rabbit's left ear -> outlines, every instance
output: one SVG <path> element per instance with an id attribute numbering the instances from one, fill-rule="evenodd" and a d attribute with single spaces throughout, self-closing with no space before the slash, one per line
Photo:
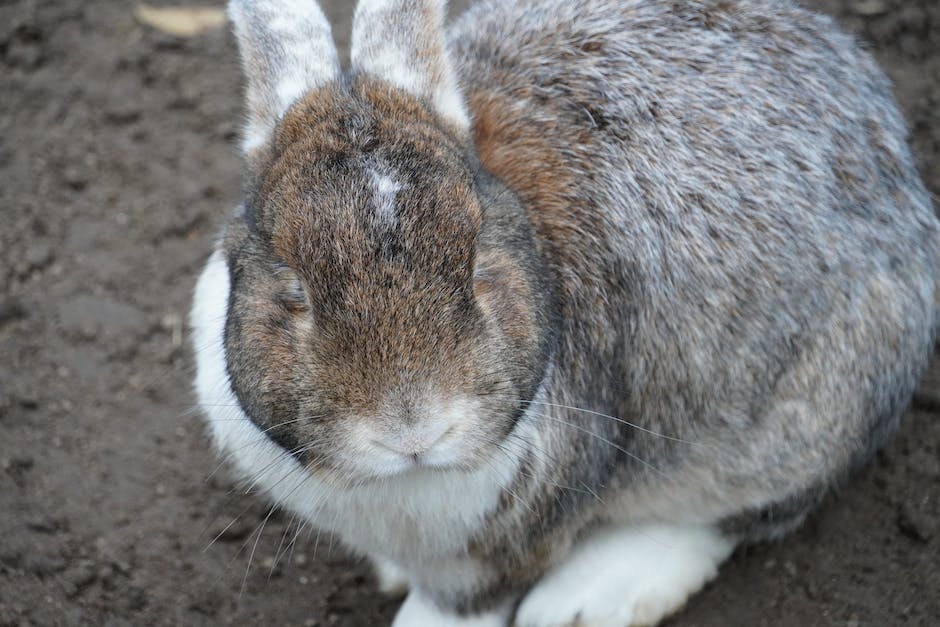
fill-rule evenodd
<path id="1" fill-rule="evenodd" d="M 444 119 L 466 132 L 469 128 L 469 117 L 451 62 L 446 45 L 443 25 L 446 12 L 446 0 L 360 0 L 354 16 L 351 46 L 351 63 L 355 71 L 380 78 L 424 101 Z"/>
<path id="2" fill-rule="evenodd" d="M 263 145 L 269 140 L 277 123 L 291 105 L 307 92 L 337 79 L 340 73 L 337 52 L 332 38 L 330 24 L 315 0 L 229 0 L 228 13 L 234 26 L 246 79 L 247 122 L 242 147 L 246 154 Z"/>

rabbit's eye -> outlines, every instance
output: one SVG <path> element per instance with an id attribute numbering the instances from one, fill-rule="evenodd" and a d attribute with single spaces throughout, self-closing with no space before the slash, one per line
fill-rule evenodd
<path id="1" fill-rule="evenodd" d="M 285 264 L 280 263 L 275 265 L 274 270 L 274 275 L 277 281 L 277 298 L 286 309 L 293 311 L 301 311 L 309 309 L 309 302 L 307 293 L 299 276 L 294 270 Z"/>

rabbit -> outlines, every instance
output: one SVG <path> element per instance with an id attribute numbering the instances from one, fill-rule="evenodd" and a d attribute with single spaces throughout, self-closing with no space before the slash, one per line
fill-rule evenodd
<path id="1" fill-rule="evenodd" d="M 360 0 L 354 14 L 350 69 L 341 70 L 329 23 L 314 0 L 231 0 L 229 7 L 247 82 L 243 194 L 197 284 L 191 317 L 197 370 L 195 387 L 216 446 L 244 479 L 270 499 L 375 563 L 383 590 L 408 590 L 394 626 L 506 627 L 653 625 L 682 608 L 739 545 L 781 538 L 878 449 L 896 426 L 928 361 L 938 327 L 938 222 L 913 160 L 889 83 L 868 54 L 829 20 L 786 0 L 481 0 L 446 29 L 444 0 Z"/>

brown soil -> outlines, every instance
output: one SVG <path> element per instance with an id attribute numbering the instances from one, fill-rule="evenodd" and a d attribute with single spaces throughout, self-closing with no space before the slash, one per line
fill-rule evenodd
<path id="1" fill-rule="evenodd" d="M 234 145 L 240 113 L 238 72 L 232 39 L 223 29 L 184 41 L 137 24 L 129 1 L 0 0 L 0 471 L 0 625 L 387 625 L 398 603 L 381 598 L 368 571 L 328 540 L 303 532 L 285 556 L 284 546 L 295 534 L 290 520 L 237 489 L 218 464 L 192 406 L 190 358 L 183 325 L 195 277 L 209 250 L 219 220 L 237 200 L 239 162 Z M 742 550 L 723 568 L 721 577 L 669 624 L 687 626 L 768 625 L 940 625 L 940 364 L 930 372 L 898 434 L 862 475 L 823 507 L 802 530 L 781 543 Z M 935 0 L 822 0 L 816 3 L 869 43 L 895 83 L 925 178 L 934 194 L 940 193 L 940 4 Z M 326 3 L 345 46 L 351 1 Z"/>

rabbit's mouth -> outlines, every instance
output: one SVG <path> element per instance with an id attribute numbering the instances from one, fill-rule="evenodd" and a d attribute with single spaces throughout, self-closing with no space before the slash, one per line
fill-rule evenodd
<path id="1" fill-rule="evenodd" d="M 341 451 L 334 452 L 335 465 L 340 471 L 377 479 L 383 479 L 430 472 L 453 471 L 472 471 L 476 467 L 472 463 L 475 453 L 473 442 L 478 441 L 480 402 L 462 397 L 445 400 L 429 401 L 418 418 L 405 419 L 397 415 L 361 417 L 357 420 L 346 421 L 342 433 L 333 435 L 344 444 Z"/>
<path id="2" fill-rule="evenodd" d="M 446 442 L 456 430 L 454 425 L 450 425 L 442 432 L 420 432 L 413 434 L 406 438 L 399 438 L 373 439 L 371 444 L 378 449 L 396 456 L 406 463 L 408 468 L 425 468 L 446 467 L 450 465 L 447 461 L 441 460 L 439 450 L 446 446 Z"/>
<path id="3" fill-rule="evenodd" d="M 354 465 L 325 466 L 320 464 L 306 464 L 305 468 L 317 480 L 337 490 L 347 491 L 369 486 L 375 487 L 390 486 L 402 483 L 411 483 L 424 481 L 444 475 L 452 476 L 469 475 L 479 471 L 482 466 L 470 460 L 456 460 L 440 461 L 428 455 L 421 454 L 404 456 L 395 452 L 396 459 L 390 462 L 386 459 L 364 465 L 360 460 Z"/>

